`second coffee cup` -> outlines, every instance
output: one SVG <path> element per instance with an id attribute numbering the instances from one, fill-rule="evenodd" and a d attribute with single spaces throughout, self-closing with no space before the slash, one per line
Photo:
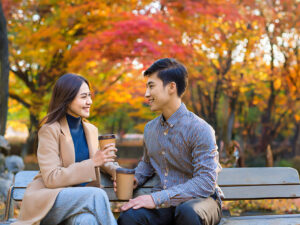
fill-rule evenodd
<path id="1" fill-rule="evenodd" d="M 132 198 L 133 194 L 134 177 L 135 171 L 134 169 L 118 168 L 117 167 L 116 174 L 117 192 L 117 198 L 120 200 L 128 200 Z"/>

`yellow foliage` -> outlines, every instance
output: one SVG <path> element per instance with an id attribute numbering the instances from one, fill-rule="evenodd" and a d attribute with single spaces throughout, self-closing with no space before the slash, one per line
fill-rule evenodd
<path id="1" fill-rule="evenodd" d="M 276 79 L 274 82 L 274 87 L 276 90 L 280 89 L 281 85 L 281 80 L 280 79 Z"/>

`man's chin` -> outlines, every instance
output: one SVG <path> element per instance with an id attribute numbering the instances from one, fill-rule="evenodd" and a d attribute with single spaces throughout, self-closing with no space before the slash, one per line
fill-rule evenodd
<path id="1" fill-rule="evenodd" d="M 158 111 L 160 110 L 156 107 L 152 106 L 150 106 L 150 110 L 156 112 L 154 111 Z"/>

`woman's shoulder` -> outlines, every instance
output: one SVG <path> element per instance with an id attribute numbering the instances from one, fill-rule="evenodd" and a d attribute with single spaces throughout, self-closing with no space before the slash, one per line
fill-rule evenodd
<path id="1" fill-rule="evenodd" d="M 98 130 L 98 128 L 94 125 L 90 123 L 90 122 L 86 120 L 82 120 L 82 121 L 86 127 L 92 130 Z"/>
<path id="2" fill-rule="evenodd" d="M 59 131 L 60 129 L 60 123 L 57 121 L 52 123 L 47 123 L 43 124 L 39 130 L 39 132 L 46 131 L 46 130 L 50 130 L 55 131 L 55 130 Z"/>

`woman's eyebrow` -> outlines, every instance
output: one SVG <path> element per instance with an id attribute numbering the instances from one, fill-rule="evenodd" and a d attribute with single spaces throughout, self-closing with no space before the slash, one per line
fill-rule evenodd
<path id="1" fill-rule="evenodd" d="M 85 92 L 83 93 L 79 94 L 81 95 L 87 95 L 91 93 L 89 92 Z"/>

